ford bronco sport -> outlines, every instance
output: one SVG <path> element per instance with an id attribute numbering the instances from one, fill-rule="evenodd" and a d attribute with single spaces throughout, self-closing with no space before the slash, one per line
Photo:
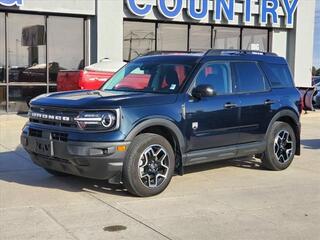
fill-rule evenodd
<path id="1" fill-rule="evenodd" d="M 161 192 L 167 187 L 174 173 L 182 174 L 185 166 L 213 161 L 254 155 L 261 160 L 263 167 L 272 170 L 284 170 L 290 165 L 295 155 L 300 155 L 300 125 L 299 118 L 301 111 L 300 95 L 294 85 L 286 60 L 271 53 L 237 50 L 209 50 L 204 53 L 181 53 L 159 52 L 137 58 L 118 71 L 100 90 L 90 91 L 78 91 L 46 94 L 32 100 L 29 115 L 29 121 L 22 130 L 21 142 L 35 163 L 54 175 L 71 174 L 91 178 L 108 180 L 112 183 L 123 183 L 130 193 L 139 196 L 151 196 Z"/>

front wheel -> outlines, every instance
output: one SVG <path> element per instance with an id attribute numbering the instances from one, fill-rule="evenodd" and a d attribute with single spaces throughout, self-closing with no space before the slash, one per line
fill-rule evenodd
<path id="1" fill-rule="evenodd" d="M 170 182 L 173 175 L 175 163 L 175 155 L 169 142 L 163 137 L 157 134 L 145 133 L 137 136 L 133 141 L 128 150 L 126 159 L 124 163 L 123 172 L 123 178 L 125 186 L 130 193 L 137 196 L 144 197 L 152 196 L 160 193 L 167 187 Z"/>
<path id="2" fill-rule="evenodd" d="M 278 171 L 286 169 L 292 163 L 296 150 L 296 137 L 294 132 L 292 128 L 288 123 L 282 122 L 275 122 L 271 128 L 267 136 L 267 146 L 266 151 L 262 154 L 261 158 L 263 167 L 268 168 L 266 169 Z"/>

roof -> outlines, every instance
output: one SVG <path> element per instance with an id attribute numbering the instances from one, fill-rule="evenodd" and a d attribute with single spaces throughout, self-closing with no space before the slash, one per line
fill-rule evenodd
<path id="1" fill-rule="evenodd" d="M 277 56 L 275 53 L 256 51 L 247 50 L 227 49 L 211 49 L 206 51 L 200 52 L 168 51 L 151 52 L 141 57 L 136 58 L 139 59 L 143 59 L 147 58 L 150 60 L 155 60 L 161 58 L 167 61 L 169 57 L 171 60 L 175 59 L 178 60 L 199 60 L 203 61 L 218 60 L 233 60 L 260 61 L 281 64 L 287 64 L 286 60 L 282 57 Z"/>

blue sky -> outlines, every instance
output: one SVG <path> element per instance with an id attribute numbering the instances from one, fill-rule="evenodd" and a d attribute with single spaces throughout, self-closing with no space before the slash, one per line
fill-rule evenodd
<path id="1" fill-rule="evenodd" d="M 318 0 L 316 2 L 317 4 L 316 9 L 316 13 L 315 30 L 314 48 L 314 59 L 313 61 L 315 66 L 319 68 L 320 68 L 320 1 Z"/>

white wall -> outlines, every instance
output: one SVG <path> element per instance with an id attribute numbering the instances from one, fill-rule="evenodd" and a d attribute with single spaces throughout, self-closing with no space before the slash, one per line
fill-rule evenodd
<path id="1" fill-rule="evenodd" d="M 39 11 L 57 13 L 81 14 L 88 15 L 94 15 L 95 13 L 95 0 L 24 0 L 24 5 L 19 8 L 20 10 L 29 11 Z"/>
<path id="2" fill-rule="evenodd" d="M 295 81 L 297 86 L 311 86 L 311 81 L 312 73 L 311 71 L 313 63 L 314 23 L 315 24 L 315 0 L 300 0 L 297 11 L 296 26 L 294 32 L 288 40 L 290 45 L 291 43 L 294 47 L 294 60 L 290 62 L 293 64 L 293 70 Z"/>
<path id="3" fill-rule="evenodd" d="M 97 0 L 97 15 L 92 27 L 97 31 L 96 34 L 97 47 L 96 51 L 98 55 L 96 56 L 98 61 L 104 58 L 108 58 L 115 61 L 123 61 L 123 0 Z"/>
<path id="4" fill-rule="evenodd" d="M 278 29 L 274 29 L 272 32 L 272 39 L 271 37 L 272 44 L 271 51 L 279 55 L 280 56 L 287 58 L 287 30 Z"/>

